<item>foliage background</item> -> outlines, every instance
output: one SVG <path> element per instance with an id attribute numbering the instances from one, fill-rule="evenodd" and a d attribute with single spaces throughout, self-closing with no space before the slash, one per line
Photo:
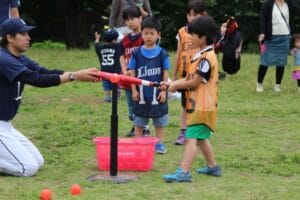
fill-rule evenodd
<path id="1" fill-rule="evenodd" d="M 21 0 L 21 16 L 31 23 L 37 25 L 37 29 L 33 31 L 34 41 L 51 40 L 65 42 L 70 40 L 67 39 L 75 34 L 77 40 L 84 38 L 84 45 L 74 43 L 76 47 L 88 48 L 87 43 L 93 40 L 93 32 L 97 29 L 102 30 L 103 26 L 108 24 L 107 19 L 110 14 L 110 10 L 111 0 L 90 0 L 86 1 L 82 0 L 53 0 L 49 1 L 37 0 Z M 240 25 L 244 38 L 244 46 L 250 48 L 249 43 L 256 43 L 258 33 L 259 13 L 263 0 L 205 0 L 208 12 L 215 19 L 218 24 L 224 22 L 225 14 L 236 16 Z M 162 36 L 162 45 L 173 50 L 176 46 L 176 42 L 175 38 L 178 28 L 186 24 L 186 16 L 185 12 L 186 8 L 187 0 L 163 0 L 165 1 L 150 0 L 154 16 L 158 17 L 162 21 L 163 27 Z M 70 18 L 75 20 L 70 24 L 79 28 L 77 35 L 73 31 L 66 27 L 66 23 Z M 299 17 L 290 23 L 296 32 L 300 32 L 300 19 Z M 69 5 L 77 5 L 76 10 Z M 299 5 L 300 0 L 295 0 Z M 77 18 L 73 16 L 78 14 Z"/>

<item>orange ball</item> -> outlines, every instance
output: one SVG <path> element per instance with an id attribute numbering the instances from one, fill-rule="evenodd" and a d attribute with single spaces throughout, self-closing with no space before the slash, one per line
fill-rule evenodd
<path id="1" fill-rule="evenodd" d="M 50 189 L 44 189 L 41 191 L 40 198 L 42 200 L 51 200 L 52 193 Z"/>
<path id="2" fill-rule="evenodd" d="M 74 184 L 70 187 L 70 191 L 71 195 L 79 195 L 81 192 L 81 188 L 79 184 Z"/>

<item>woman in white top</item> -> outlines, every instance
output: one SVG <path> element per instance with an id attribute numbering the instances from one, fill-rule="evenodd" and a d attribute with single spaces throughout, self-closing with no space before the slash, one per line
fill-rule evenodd
<path id="1" fill-rule="evenodd" d="M 263 5 L 261 10 L 260 17 L 260 34 L 258 40 L 260 45 L 264 46 L 263 50 L 261 53 L 260 65 L 258 71 L 256 90 L 258 92 L 263 92 L 263 81 L 269 66 L 276 66 L 276 77 L 274 91 L 279 92 L 281 91 L 281 87 L 280 87 L 284 72 L 284 68 L 287 63 L 287 58 L 289 53 L 290 43 L 290 17 L 296 15 L 300 15 L 300 7 L 292 0 L 266 0 Z"/>

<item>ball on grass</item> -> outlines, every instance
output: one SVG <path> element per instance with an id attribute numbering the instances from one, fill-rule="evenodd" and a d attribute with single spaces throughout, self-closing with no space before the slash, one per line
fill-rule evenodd
<path id="1" fill-rule="evenodd" d="M 44 189 L 41 191 L 40 198 L 42 200 L 51 200 L 52 194 L 51 190 L 49 189 Z"/>
<path id="2" fill-rule="evenodd" d="M 81 188 L 79 184 L 73 184 L 70 188 L 70 194 L 73 195 L 79 195 L 81 192 Z"/>

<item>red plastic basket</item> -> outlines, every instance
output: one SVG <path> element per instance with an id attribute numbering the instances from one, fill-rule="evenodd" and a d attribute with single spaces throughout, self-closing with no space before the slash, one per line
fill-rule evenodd
<path id="1" fill-rule="evenodd" d="M 158 139 L 154 137 L 149 137 L 147 138 L 133 138 L 127 139 L 124 138 L 118 139 L 118 170 L 143 171 L 148 171 L 152 169 L 153 165 L 155 148 L 155 144 L 157 143 Z M 97 137 L 93 139 L 93 140 L 96 145 L 96 152 L 98 164 L 98 168 L 101 170 L 110 170 L 110 137 Z"/>

